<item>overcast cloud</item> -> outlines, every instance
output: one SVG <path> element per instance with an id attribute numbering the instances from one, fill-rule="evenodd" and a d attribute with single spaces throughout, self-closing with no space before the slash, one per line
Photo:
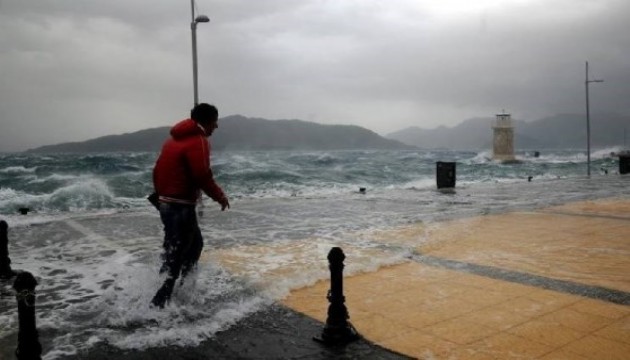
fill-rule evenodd
<path id="1" fill-rule="evenodd" d="M 592 78 L 604 78 L 605 84 L 591 84 L 591 110 L 630 114 L 630 0 L 197 0 L 198 12 L 209 16 L 212 22 L 198 25 L 199 90 L 201 101 L 217 104 L 221 116 L 235 114 L 272 119 L 299 119 L 329 124 L 358 124 L 383 135 L 410 126 L 431 128 L 442 125 L 452 126 L 470 117 L 490 116 L 504 109 L 518 119 L 533 120 L 556 113 L 584 113 L 584 61 L 590 61 Z M 42 0 L 38 1 L 0 0 L 0 151 L 16 151 L 42 145 L 93 138 L 171 124 L 186 116 L 193 102 L 191 60 L 190 1 L 142 0 Z"/>

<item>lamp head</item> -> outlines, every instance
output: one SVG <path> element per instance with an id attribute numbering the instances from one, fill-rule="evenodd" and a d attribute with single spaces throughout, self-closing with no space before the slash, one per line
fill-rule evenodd
<path id="1" fill-rule="evenodd" d="M 208 22 L 211 20 L 205 15 L 200 15 L 195 18 L 195 23 Z"/>

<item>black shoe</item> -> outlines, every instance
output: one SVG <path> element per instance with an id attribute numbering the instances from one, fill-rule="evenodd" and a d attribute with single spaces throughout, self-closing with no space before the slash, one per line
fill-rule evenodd
<path id="1" fill-rule="evenodd" d="M 151 305 L 152 305 L 157 308 L 162 309 L 163 309 L 169 300 L 168 298 L 159 291 L 158 292 L 153 298 L 151 301 Z"/>
<path id="2" fill-rule="evenodd" d="M 157 292 L 153 299 L 152 298 L 151 304 L 156 307 L 162 309 L 170 300 L 174 285 L 175 281 L 174 279 L 167 279 L 162 286 Z"/>

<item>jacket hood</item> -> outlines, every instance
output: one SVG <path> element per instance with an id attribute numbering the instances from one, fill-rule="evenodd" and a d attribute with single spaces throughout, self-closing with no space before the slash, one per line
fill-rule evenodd
<path id="1" fill-rule="evenodd" d="M 170 131 L 170 135 L 175 139 L 181 139 L 193 136 L 201 135 L 205 136 L 205 132 L 194 120 L 190 119 L 186 119 L 181 121 L 173 126 Z"/>

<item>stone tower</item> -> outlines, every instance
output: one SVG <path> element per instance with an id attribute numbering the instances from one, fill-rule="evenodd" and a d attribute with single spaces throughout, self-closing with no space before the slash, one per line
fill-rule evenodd
<path id="1" fill-rule="evenodd" d="M 515 161 L 514 152 L 514 130 L 511 119 L 511 115 L 504 112 L 496 115 L 496 120 L 493 126 L 494 135 L 493 146 L 493 160 L 504 162 L 510 162 Z"/>

